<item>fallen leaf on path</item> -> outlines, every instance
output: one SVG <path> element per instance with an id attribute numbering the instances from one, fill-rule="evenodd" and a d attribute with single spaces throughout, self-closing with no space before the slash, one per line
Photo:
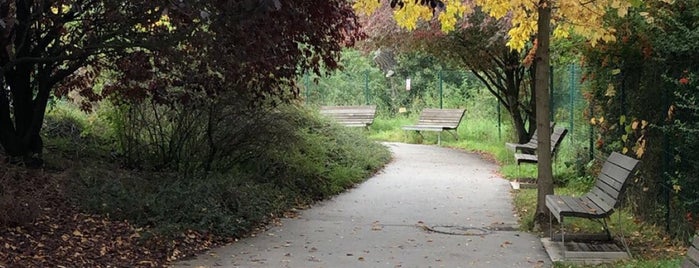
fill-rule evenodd
<path id="1" fill-rule="evenodd" d="M 374 231 L 379 231 L 383 229 L 383 226 L 378 222 L 380 221 L 376 221 L 372 223 L 372 228 L 370 228 Z"/>
<path id="2" fill-rule="evenodd" d="M 501 243 L 501 247 L 503 247 L 503 248 L 507 246 L 507 245 L 511 245 L 513 243 L 509 241 L 505 241 L 502 245 Z"/>

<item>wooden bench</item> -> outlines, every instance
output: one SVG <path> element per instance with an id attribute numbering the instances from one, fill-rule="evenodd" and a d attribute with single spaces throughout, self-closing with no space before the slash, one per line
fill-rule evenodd
<path id="1" fill-rule="evenodd" d="M 363 127 L 368 128 L 373 122 L 376 110 L 376 105 L 368 105 L 366 106 L 324 106 L 320 107 L 320 113 L 325 116 L 329 117 L 341 124 L 348 127 Z"/>
<path id="2" fill-rule="evenodd" d="M 695 236 L 692 243 L 688 249 L 684 260 L 681 265 L 682 268 L 699 268 L 699 236 Z"/>
<path id="3" fill-rule="evenodd" d="M 551 147 L 551 153 L 552 159 L 556 153 L 567 133 L 567 129 L 554 127 L 553 132 L 552 130 L 550 139 Z M 538 157 L 536 154 L 522 153 L 515 153 L 515 159 L 518 166 L 522 163 L 538 163 Z"/>
<path id="4" fill-rule="evenodd" d="M 422 136 L 421 131 L 432 131 L 439 132 L 446 131 L 450 133 L 458 140 L 458 135 L 456 131 L 465 112 L 465 109 L 439 109 L 427 108 L 422 111 L 417 123 L 417 124 L 409 126 L 403 126 L 402 129 L 415 131 Z M 441 144 L 441 134 L 438 138 L 438 144 Z"/>
<path id="5" fill-rule="evenodd" d="M 575 217 L 596 220 L 602 219 L 603 227 L 610 241 L 612 239 L 606 220 L 620 204 L 620 198 L 624 193 L 628 180 L 633 174 L 638 165 L 639 161 L 619 153 L 613 152 L 606 160 L 597 178 L 594 186 L 589 192 L 584 195 L 579 197 L 555 195 L 547 195 L 545 198 L 545 203 L 552 216 L 556 218 L 561 227 L 561 240 L 565 245 L 565 240 L 564 217 Z M 553 228 L 550 228 L 550 237 L 553 238 Z M 551 216 L 550 218 L 550 224 L 552 223 Z"/>
<path id="6" fill-rule="evenodd" d="M 529 141 L 525 143 L 506 143 L 505 146 L 512 151 L 516 152 L 521 151 L 529 153 L 533 153 L 535 152 L 537 147 L 538 147 L 538 127 L 533 133 Z M 550 122 L 550 128 L 553 129 L 555 125 L 555 122 Z"/>

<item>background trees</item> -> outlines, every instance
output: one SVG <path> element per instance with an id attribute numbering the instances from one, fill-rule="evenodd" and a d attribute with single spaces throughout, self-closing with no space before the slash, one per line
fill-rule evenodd
<path id="1" fill-rule="evenodd" d="M 519 52 L 506 46 L 508 40 L 506 34 L 511 25 L 504 19 L 497 20 L 490 17 L 477 8 L 466 17 L 460 19 L 457 23 L 460 27 L 444 34 L 434 22 L 421 22 L 413 32 L 401 28 L 392 19 L 392 9 L 387 1 L 382 6 L 373 14 L 365 18 L 363 23 L 369 37 L 366 49 L 373 49 L 377 47 L 390 48 L 398 52 L 407 53 L 418 50 L 434 57 L 448 66 L 470 72 L 483 83 L 489 92 L 505 107 L 511 118 L 519 142 L 527 142 L 536 126 L 533 92 L 533 69 L 529 66 L 522 64 L 526 53 Z"/>
<path id="2" fill-rule="evenodd" d="M 148 1 L 121 3 L 110 1 L 1 1 L 0 6 L 1 23 L 0 28 L 0 64 L 2 72 L 0 76 L 0 135 L 0 143 L 9 156 L 36 160 L 41 156 L 42 144 L 40 133 L 47 102 L 53 95 L 62 96 L 72 90 L 83 93 L 90 101 L 99 98 L 91 89 L 94 79 L 110 58 L 134 52 L 133 48 L 155 47 L 158 37 L 162 37 L 161 41 L 173 37 L 164 26 L 154 24 L 169 12 L 174 17 L 183 10 L 169 9 L 169 1 Z"/>

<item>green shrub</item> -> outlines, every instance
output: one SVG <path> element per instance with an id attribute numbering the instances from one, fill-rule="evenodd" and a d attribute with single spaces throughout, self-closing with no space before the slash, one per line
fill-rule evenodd
<path id="1" fill-rule="evenodd" d="M 187 229 L 201 230 L 229 236 L 242 235 L 286 210 L 334 195 L 365 179 L 388 161 L 391 156 L 387 148 L 366 138 L 361 130 L 345 128 L 320 117 L 317 112 L 293 105 L 284 105 L 271 109 L 252 110 L 219 106 L 213 114 L 209 108 L 206 113 L 189 112 L 203 117 L 199 122 L 186 125 L 194 129 L 163 127 L 147 135 L 142 132 L 118 130 L 125 140 L 131 140 L 129 145 L 142 144 L 122 151 L 129 160 L 123 164 L 130 169 L 122 169 L 111 163 L 90 164 L 76 172 L 69 188 L 74 202 L 91 211 L 107 214 L 114 218 L 128 220 L 142 226 L 148 226 L 161 234 L 176 234 Z M 193 134 L 181 143 L 186 146 L 164 150 L 167 154 L 154 153 L 151 149 L 172 144 L 164 141 L 181 134 L 169 133 L 176 129 L 195 132 L 208 123 L 208 134 Z M 161 126 L 171 126 L 179 111 L 160 111 Z M 137 118 L 121 117 L 131 128 L 157 118 L 154 116 L 144 116 Z M 213 116 L 218 120 L 207 120 L 207 116 Z M 153 137 L 160 132 L 164 137 Z M 169 153 L 176 157 L 167 159 Z"/>
<path id="2" fill-rule="evenodd" d="M 238 235 L 248 232 L 255 226 L 263 222 L 271 215 L 277 215 L 284 210 L 289 208 L 294 196 L 286 196 L 282 188 L 271 184 L 262 184 L 249 180 L 246 175 L 236 172 L 230 172 L 226 174 L 211 174 L 205 177 L 193 178 L 182 178 L 174 174 L 161 174 L 117 173 L 100 169 L 87 169 L 78 175 L 71 188 L 73 197 L 85 208 L 92 211 L 109 215 L 117 219 L 126 219 L 140 226 L 148 226 L 158 233 L 175 234 L 187 229 L 207 231 L 223 235 Z"/>

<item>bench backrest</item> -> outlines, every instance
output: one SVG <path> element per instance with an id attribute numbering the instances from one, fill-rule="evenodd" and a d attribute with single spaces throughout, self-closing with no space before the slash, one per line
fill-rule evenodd
<path id="1" fill-rule="evenodd" d="M 550 139 L 551 149 L 551 156 L 555 156 L 556 153 L 567 133 L 568 132 L 566 128 L 562 128 L 556 127 L 552 131 Z"/>
<path id="2" fill-rule="evenodd" d="M 375 105 L 369 105 L 365 106 L 324 106 L 320 107 L 320 113 L 324 115 L 332 118 L 341 124 L 349 126 L 367 126 L 373 123 L 374 117 L 375 117 L 376 107 Z"/>
<path id="3" fill-rule="evenodd" d="M 699 236 L 697 236 L 693 239 L 692 243 L 688 249 L 686 256 L 681 266 L 683 268 L 699 268 Z"/>
<path id="4" fill-rule="evenodd" d="M 460 123 L 461 119 L 465 113 L 465 109 L 441 109 L 427 108 L 422 111 L 417 124 L 421 126 L 430 126 L 441 127 L 445 129 L 456 129 Z"/>
<path id="5" fill-rule="evenodd" d="M 639 161 L 635 159 L 613 151 L 604 163 L 593 188 L 587 195 L 593 201 L 607 212 L 620 206 L 621 198 L 624 192 L 629 179 L 633 174 L 638 165 Z"/>
<path id="6" fill-rule="evenodd" d="M 538 140 L 538 132 L 539 128 L 535 129 L 531 136 L 530 141 L 528 142 L 532 143 L 536 143 Z M 550 127 L 553 131 L 555 124 L 555 122 L 550 122 Z M 554 131 L 550 132 L 553 133 L 553 132 Z"/>

